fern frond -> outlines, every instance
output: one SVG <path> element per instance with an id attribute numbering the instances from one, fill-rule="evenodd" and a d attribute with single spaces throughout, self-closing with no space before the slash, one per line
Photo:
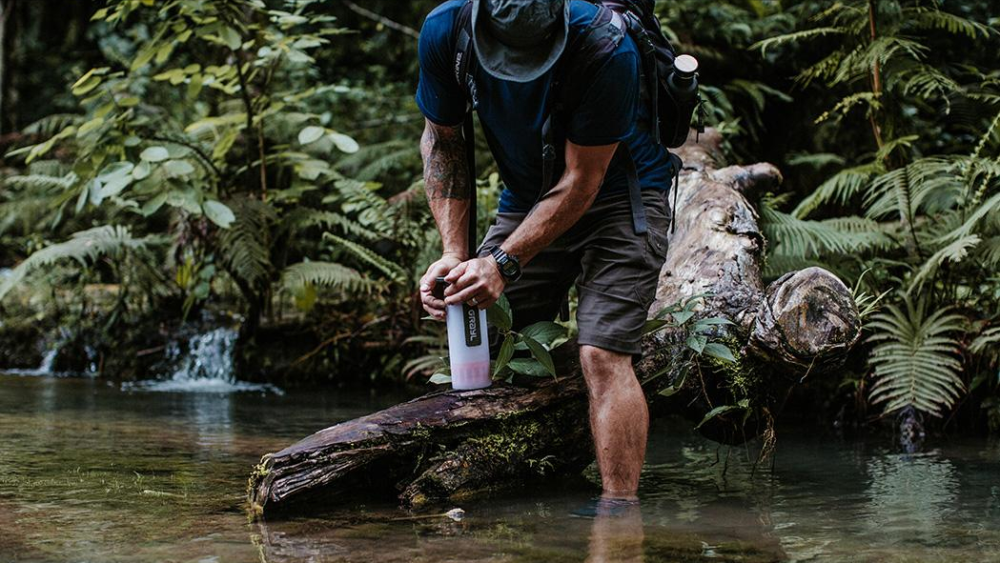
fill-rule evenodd
<path id="1" fill-rule="evenodd" d="M 221 231 L 219 246 L 222 262 L 230 274 L 254 288 L 264 287 L 270 278 L 273 267 L 271 261 L 268 238 L 271 225 L 276 218 L 274 210 L 266 203 L 250 198 L 240 198 L 227 203 L 234 213 L 236 218 L 229 228 Z"/>
<path id="2" fill-rule="evenodd" d="M 801 219 L 806 217 L 810 212 L 827 203 L 834 202 L 844 205 L 857 194 L 862 193 L 872 178 L 882 170 L 878 164 L 874 162 L 842 170 L 824 182 L 811 194 L 800 202 L 798 206 L 790 214 Z"/>
<path id="3" fill-rule="evenodd" d="M 402 281 L 406 279 L 406 273 L 404 269 L 397 264 L 379 255 L 373 251 L 354 242 L 329 233 L 325 233 L 323 238 L 336 243 L 338 249 L 344 250 L 370 265 L 378 270 L 394 281 Z"/>
<path id="4" fill-rule="evenodd" d="M 320 227 L 327 229 L 335 229 L 345 234 L 371 241 L 381 239 L 382 235 L 339 213 L 329 211 L 312 209 L 297 210 L 286 216 L 284 223 L 291 227 L 298 228 Z"/>
<path id="5" fill-rule="evenodd" d="M 889 246 L 891 241 L 882 233 L 878 223 L 872 220 L 858 217 L 846 217 L 818 221 L 801 219 L 774 209 L 766 199 L 760 206 L 761 220 L 761 228 L 767 238 L 777 243 L 772 254 L 793 256 L 801 258 L 811 258 L 830 253 L 855 253 L 874 248 Z"/>
<path id="6" fill-rule="evenodd" d="M 977 250 L 976 255 L 978 260 L 988 267 L 995 270 L 1000 267 L 1000 236 L 994 236 L 983 240 Z"/>
<path id="7" fill-rule="evenodd" d="M 909 406 L 935 416 L 941 416 L 944 409 L 952 407 L 965 388 L 959 375 L 962 367 L 958 357 L 959 343 L 952 335 L 962 330 L 963 317 L 944 308 L 927 315 L 925 301 L 913 302 L 904 295 L 905 311 L 894 304 L 886 305 L 883 311 L 876 314 L 869 326 L 875 332 L 868 340 L 879 344 L 873 349 L 870 361 L 875 369 L 875 381 L 870 396 L 871 402 L 884 404 L 884 412 L 890 413 Z"/>
<path id="8" fill-rule="evenodd" d="M 0 300 L 31 273 L 36 270 L 64 260 L 75 260 L 84 266 L 102 256 L 119 256 L 124 250 L 142 248 L 151 241 L 145 238 L 135 239 L 127 227 L 106 225 L 74 233 L 67 241 L 50 245 L 33 253 L 10 272 L 0 285 Z"/>
<path id="9" fill-rule="evenodd" d="M 996 326 L 985 330 L 974 339 L 969 346 L 969 351 L 974 354 L 981 354 L 985 352 L 990 348 L 1000 348 L 1000 326 Z"/>
<path id="10" fill-rule="evenodd" d="M 767 49 L 787 43 L 794 43 L 823 36 L 844 34 L 846 30 L 839 27 L 820 27 L 782 35 L 763 40 L 753 44 L 748 48 L 752 50 L 760 49 L 762 55 L 766 55 Z"/>
<path id="11" fill-rule="evenodd" d="M 982 242 L 978 235 L 970 235 L 958 239 L 937 251 L 925 261 L 911 281 L 907 291 L 908 295 L 918 291 L 923 285 L 940 267 L 945 261 L 960 262 L 968 255 L 970 249 Z"/>
<path id="12" fill-rule="evenodd" d="M 961 35 L 974 40 L 980 38 L 985 39 L 998 34 L 997 30 L 978 22 L 936 9 L 921 7 L 907 9 L 905 21 L 908 27 L 920 30 L 936 30 L 945 31 L 954 35 Z"/>
<path id="13" fill-rule="evenodd" d="M 85 116 L 79 114 L 57 113 L 42 118 L 30 124 L 24 128 L 24 133 L 31 135 L 39 135 L 45 137 L 51 137 L 71 126 L 83 123 Z"/>
<path id="14" fill-rule="evenodd" d="M 356 270 L 337 263 L 327 262 L 303 262 L 291 265 L 284 269 L 281 276 L 281 284 L 284 289 L 294 290 L 307 285 L 330 287 L 352 293 L 368 292 L 375 286 L 375 282 L 369 279 Z"/>
<path id="15" fill-rule="evenodd" d="M 34 174 L 11 176 L 3 179 L 2 184 L 3 186 L 15 189 L 36 192 L 54 190 L 67 190 L 73 187 L 80 180 L 75 173 L 71 172 L 63 176 L 54 176 L 39 174 Z"/>

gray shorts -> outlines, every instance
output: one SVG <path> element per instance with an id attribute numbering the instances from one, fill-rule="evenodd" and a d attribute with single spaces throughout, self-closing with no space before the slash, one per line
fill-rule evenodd
<path id="1" fill-rule="evenodd" d="M 506 287 L 505 294 L 512 307 L 515 330 L 537 322 L 554 319 L 572 285 L 576 284 L 578 295 L 577 322 L 579 330 L 578 343 L 627 354 L 640 354 L 640 342 L 649 307 L 654 298 L 659 276 L 667 251 L 667 233 L 670 215 L 666 190 L 648 189 L 642 192 L 649 229 L 645 235 L 635 235 L 627 192 L 610 195 L 597 201 L 575 225 L 523 267 L 523 277 Z M 479 252 L 480 257 L 486 255 L 489 247 L 503 243 L 520 224 L 527 213 L 498 213 L 495 223 L 488 231 Z"/>

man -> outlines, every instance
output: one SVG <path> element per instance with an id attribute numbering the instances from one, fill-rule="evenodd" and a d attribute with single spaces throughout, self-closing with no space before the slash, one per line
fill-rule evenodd
<path id="1" fill-rule="evenodd" d="M 550 97 L 561 93 L 550 85 L 573 44 L 598 13 L 597 5 L 575 0 L 473 0 L 471 18 L 475 63 L 471 72 L 478 116 L 504 183 L 497 217 L 476 257 L 468 255 L 469 183 L 461 125 L 469 99 L 468 90 L 456 79 L 456 22 L 464 1 L 450 0 L 437 7 L 426 19 L 419 39 L 420 79 L 416 100 L 427 121 L 421 142 L 426 193 L 443 241 L 442 258 L 429 267 L 419 286 L 424 309 L 443 320 L 446 304 L 464 303 L 486 309 L 504 293 L 511 304 L 517 327 L 555 318 L 570 287 L 575 283 L 579 297 L 577 313 L 581 364 L 589 391 L 591 427 L 605 498 L 635 500 L 646 447 L 648 415 L 645 399 L 632 367 L 666 252 L 666 233 L 669 217 L 666 195 L 671 180 L 667 151 L 651 139 L 645 105 L 639 103 L 640 65 L 636 44 L 626 36 L 589 81 L 576 107 L 566 108 L 560 124 L 562 161 L 551 186 L 543 187 L 542 129 Z M 621 143 L 628 148 L 638 176 L 647 230 L 637 235 L 627 182 L 628 158 L 613 158 Z M 438 275 L 450 282 L 443 301 L 432 296 L 432 287 Z"/>

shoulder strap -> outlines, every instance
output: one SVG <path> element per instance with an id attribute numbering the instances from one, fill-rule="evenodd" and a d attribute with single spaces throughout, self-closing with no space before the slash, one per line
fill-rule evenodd
<path id="1" fill-rule="evenodd" d="M 582 101 L 582 96 L 594 75 L 613 52 L 624 37 L 624 24 L 620 16 L 610 9 L 599 5 L 598 12 L 588 26 L 566 48 L 564 56 L 557 64 L 550 87 L 542 130 L 542 184 L 538 197 L 538 201 L 551 189 L 554 178 L 555 161 L 558 157 L 556 146 L 558 115 L 574 109 Z"/>
<path id="2" fill-rule="evenodd" d="M 475 146 L 475 139 L 473 113 L 478 104 L 473 77 L 475 55 L 472 43 L 471 17 L 473 2 L 469 0 L 462 5 L 457 16 L 453 33 L 455 40 L 455 58 L 454 62 L 455 76 L 457 83 L 470 97 L 463 123 L 463 135 L 465 143 L 467 169 L 469 182 L 469 204 L 467 245 L 469 258 L 474 258 L 478 247 L 477 226 L 477 208 Z"/>
<path id="3" fill-rule="evenodd" d="M 625 37 L 626 23 L 620 14 L 604 6 L 599 6 L 598 11 L 591 23 L 567 48 L 567 59 L 562 67 L 564 72 L 560 94 L 561 102 L 565 108 L 571 110 L 579 104 L 594 76 L 607 61 Z"/>
<path id="4" fill-rule="evenodd" d="M 475 94 L 475 84 L 472 78 L 475 68 L 475 54 L 472 41 L 472 14 L 473 4 L 471 0 L 467 0 L 459 10 L 454 26 L 453 35 L 455 39 L 454 62 L 453 67 L 457 84 L 469 95 L 470 103 L 474 107 L 478 101 Z"/>

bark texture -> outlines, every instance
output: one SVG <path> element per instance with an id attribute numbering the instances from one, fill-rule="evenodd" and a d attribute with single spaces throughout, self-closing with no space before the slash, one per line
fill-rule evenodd
<path id="1" fill-rule="evenodd" d="M 652 406 L 679 412 L 700 424 L 699 431 L 713 439 L 734 445 L 769 432 L 775 401 L 806 374 L 819 375 L 839 365 L 860 335 L 859 315 L 848 288 L 834 275 L 818 267 L 788 273 L 765 287 L 760 270 L 766 244 L 758 226 L 756 213 L 746 197 L 780 185 L 781 173 L 770 164 L 715 168 L 721 138 L 711 129 L 698 143 L 690 142 L 678 151 L 686 165 L 677 191 L 676 222 L 651 313 L 688 298 L 701 296 L 694 318 L 721 317 L 733 324 L 715 326 L 710 336 L 735 352 L 739 361 L 730 363 L 695 355 L 687 345 L 685 329 L 666 329 L 644 338 L 644 355 L 635 368 Z M 438 391 L 367 416 L 327 428 L 277 453 L 265 455 L 247 484 L 251 510 L 258 515 L 323 508 L 341 495 L 356 492 L 397 494 L 402 504 L 412 506 L 513 485 L 532 479 L 579 471 L 593 460 L 587 415 L 586 389 L 576 361 L 574 344 L 557 349 L 560 381 L 542 380 L 514 386 L 500 383 L 489 389 L 469 392 Z"/>

